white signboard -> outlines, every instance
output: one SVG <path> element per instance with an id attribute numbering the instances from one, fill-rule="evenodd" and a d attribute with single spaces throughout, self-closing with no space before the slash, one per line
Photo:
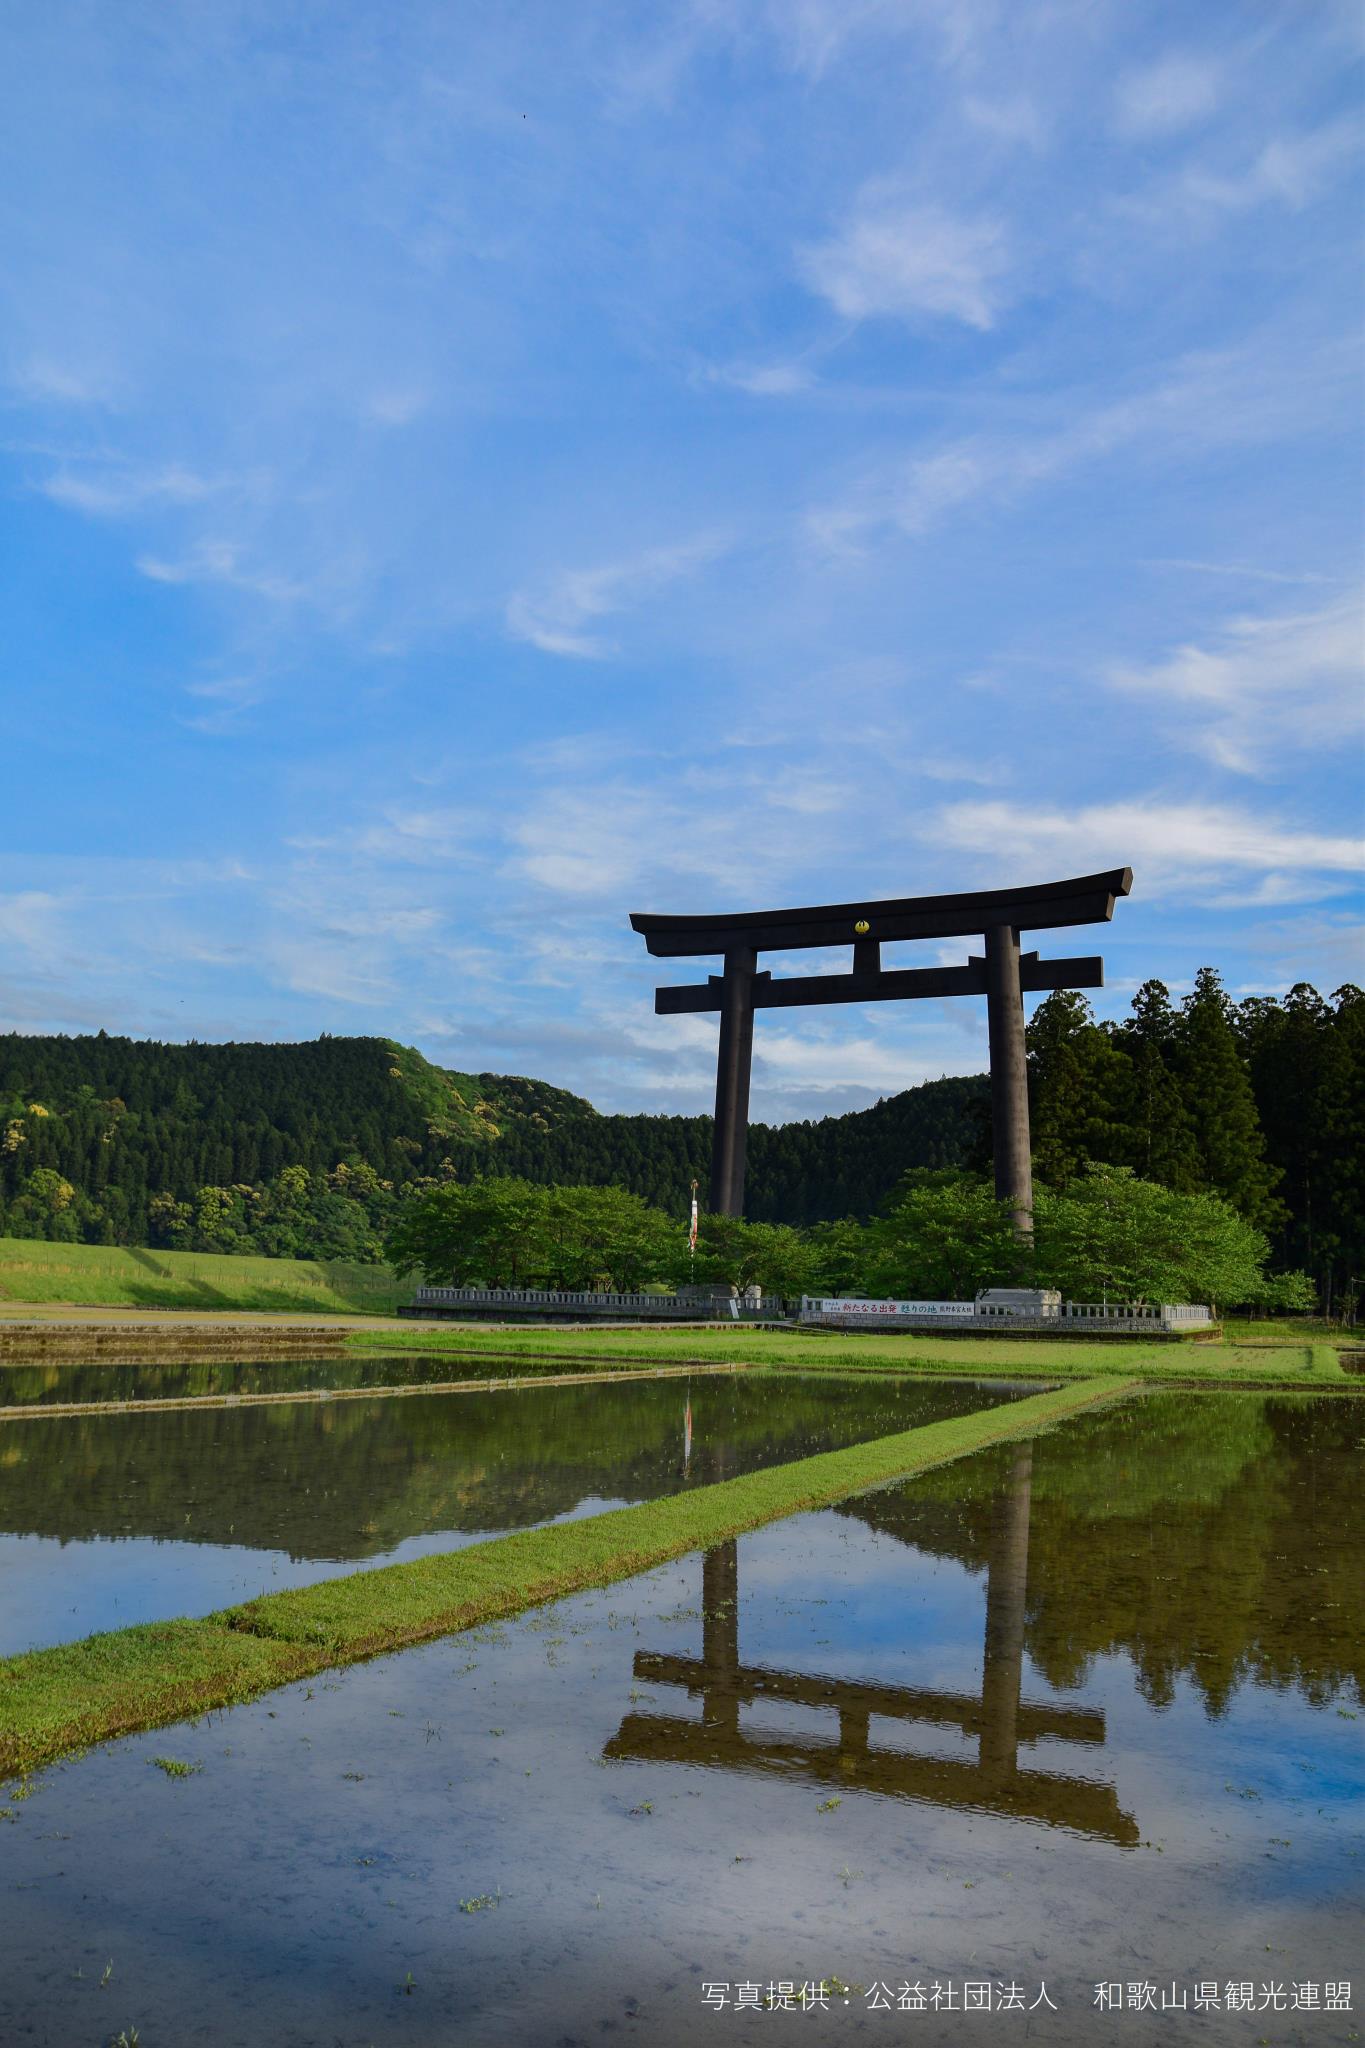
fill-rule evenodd
<path id="1" fill-rule="evenodd" d="M 972 1317 L 975 1312 L 975 1302 L 943 1301 L 850 1300 L 822 1299 L 812 1304 L 819 1314 L 875 1318 L 923 1316 L 948 1317 Z"/>

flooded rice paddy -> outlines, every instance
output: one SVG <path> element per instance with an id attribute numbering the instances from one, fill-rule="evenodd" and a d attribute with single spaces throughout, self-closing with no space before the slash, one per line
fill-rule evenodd
<path id="1" fill-rule="evenodd" d="M 0 1424 L 0 1655 L 151 1619 L 200 1614 L 257 1594 L 663 1494 L 995 1405 L 1022 1389 L 987 1383 L 930 1384 L 881 1379 L 729 1374 L 570 1386 L 528 1385 L 492 1391 L 370 1400 L 19 1418 Z"/>
<path id="2" fill-rule="evenodd" d="M 559 1374 L 575 1369 L 561 1360 L 447 1352 L 437 1354 L 371 1352 L 327 1357 L 244 1362 L 228 1358 L 188 1363 L 53 1363 L 0 1366 L 0 1406 L 47 1407 L 75 1403 L 118 1403 L 197 1399 L 226 1399 L 278 1394 L 345 1393 L 352 1389 L 442 1385 L 465 1380 L 499 1380 Z"/>
<path id="3" fill-rule="evenodd" d="M 781 1525 L 509 1623 L 354 1667 L 202 1722 L 123 1741 L 36 1777 L 0 1832 L 0 2039 L 50 2048 L 105 2041 L 136 2025 L 143 2044 L 470 2044 L 792 2039 L 1097 2042 L 1339 2043 L 1358 2038 L 1365 1928 L 1361 1408 L 1355 1401 L 1161 1393 Z M 787 2009 L 804 1984 L 829 2008 Z"/>

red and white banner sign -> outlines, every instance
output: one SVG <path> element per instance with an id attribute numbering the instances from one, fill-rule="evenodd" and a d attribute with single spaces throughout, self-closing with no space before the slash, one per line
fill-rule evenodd
<path id="1" fill-rule="evenodd" d="M 973 1317 L 976 1303 L 955 1301 L 907 1301 L 851 1299 L 822 1299 L 810 1304 L 820 1314 L 875 1318 L 882 1317 L 936 1316 L 943 1317 Z"/>

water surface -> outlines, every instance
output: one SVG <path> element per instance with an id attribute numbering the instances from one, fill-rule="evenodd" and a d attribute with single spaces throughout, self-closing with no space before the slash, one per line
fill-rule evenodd
<path id="1" fill-rule="evenodd" d="M 489 1381 L 573 1372 L 573 1362 L 525 1355 L 395 1352 L 350 1352 L 326 1357 L 244 1361 L 226 1359 L 162 1363 L 52 1363 L 0 1366 L 0 1406 L 38 1407 L 71 1403 L 117 1403 L 277 1393 L 339 1392 L 355 1388 L 444 1384 L 467 1380 Z M 593 1369 L 591 1359 L 578 1369 Z"/>
<path id="2" fill-rule="evenodd" d="M 0 1424 L 0 1654 L 149 1619 L 206 1612 L 232 1601 L 371 1564 L 454 1547 L 493 1534 L 637 1501 L 993 1405 L 1029 1390 L 987 1383 L 910 1383 L 894 1379 L 764 1374 L 555 1386 L 532 1383 L 496 1391 L 273 1405 L 17 1418 Z"/>
<path id="3" fill-rule="evenodd" d="M 507 1624 L 358 1666 L 219 1717 L 119 1743 L 40 1776 L 2 1838 L 0 2039 L 63 2048 L 137 2024 L 146 2043 L 532 2048 L 632 2038 L 668 2048 L 703 2039 L 998 2041 L 1002 2033 L 1071 2047 L 1186 2039 L 1297 2048 L 1358 2038 L 1362 1920 L 1363 1411 L 1355 1404 L 1225 1394 L 1153 1397 L 741 1540 Z M 835 1981 L 828 2014 L 734 2009 L 736 1997 Z M 1127 2011 L 1096 2011 L 1096 1985 L 1114 1986 Z M 991 2013 L 963 2010 L 967 1986 L 985 1986 Z M 152 1766 L 158 1756 L 197 1767 L 179 1782 Z M 1351 2014 L 1324 2006 L 1355 1974 Z M 1214 2010 L 1191 2009 L 1199 1985 L 1215 1987 Z M 724 1986 L 725 2008 L 707 2010 L 705 1985 Z"/>

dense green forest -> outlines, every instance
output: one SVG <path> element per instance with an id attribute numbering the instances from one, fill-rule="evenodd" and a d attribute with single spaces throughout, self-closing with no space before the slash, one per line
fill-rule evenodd
<path id="1" fill-rule="evenodd" d="M 602 1116 L 582 1099 L 533 1079 L 447 1073 L 388 1040 L 323 1038 L 305 1045 L 167 1045 L 110 1037 L 29 1037 L 0 1037 L 0 1235 L 337 1258 L 379 1258 L 386 1231 L 406 1191 L 443 1181 L 519 1175 L 544 1184 L 617 1185 L 674 1214 L 685 1214 L 691 1179 L 708 1180 L 711 1140 L 710 1117 Z M 750 1131 L 749 1208 L 759 1220 L 808 1221 L 868 1210 L 908 1168 L 962 1165 L 978 1134 L 986 1083 L 971 1076 L 931 1082 L 860 1113 Z"/>
<path id="2" fill-rule="evenodd" d="M 1063 1191 L 1089 1163 L 1120 1165 L 1177 1192 L 1217 1194 L 1268 1235 L 1274 1268 L 1309 1273 L 1327 1310 L 1357 1291 L 1365 1261 L 1365 993 L 1349 984 L 1328 1000 L 1301 983 L 1280 1000 L 1257 996 L 1233 1003 L 1213 970 L 1203 968 L 1178 1008 L 1161 982 L 1149 980 L 1136 992 L 1130 1017 L 1118 1025 L 1097 1025 L 1084 998 L 1070 991 L 1051 995 L 1036 1011 L 1028 1031 L 1034 1170 L 1052 1188 Z"/>
<path id="3" fill-rule="evenodd" d="M 166 1045 L 99 1036 L 0 1038 L 0 1235 L 332 1258 L 377 1258 L 407 1196 L 443 1183 L 514 1176 L 543 1185 L 618 1186 L 671 1215 L 684 1214 L 690 1180 L 708 1182 L 711 1118 L 600 1115 L 583 1099 L 534 1079 L 446 1072 L 388 1039 L 325 1038 L 306 1045 Z M 1355 1290 L 1365 1251 L 1365 994 L 1349 985 L 1327 1000 L 1302 984 L 1282 999 L 1231 1000 L 1208 968 L 1180 1004 L 1155 980 L 1140 989 L 1126 1021 L 1097 1025 L 1084 998 L 1065 991 L 1041 1003 L 1028 1029 L 1035 1159 L 1039 1179 L 1060 1192 L 1094 1163 L 1124 1166 L 1177 1192 L 1217 1194 L 1268 1235 L 1276 1267 L 1308 1271 L 1327 1305 Z M 934 1080 L 850 1115 L 750 1129 L 747 1213 L 756 1221 L 807 1225 L 876 1213 L 910 1170 L 981 1168 L 990 1158 L 989 1100 L 984 1076 Z"/>

